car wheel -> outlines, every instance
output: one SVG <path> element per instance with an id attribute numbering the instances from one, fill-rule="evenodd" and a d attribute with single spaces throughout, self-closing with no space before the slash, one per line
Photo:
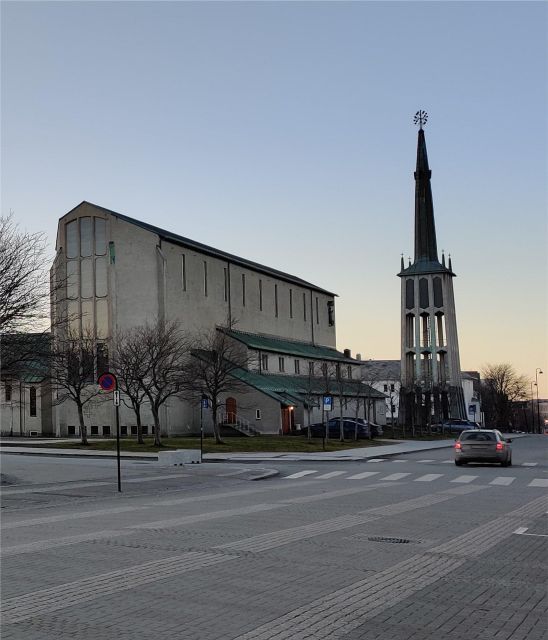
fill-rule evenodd
<path id="1" fill-rule="evenodd" d="M 508 461 L 508 466 L 512 466 L 512 459 L 511 457 Z"/>
<path id="2" fill-rule="evenodd" d="M 502 467 L 506 467 L 510 466 L 511 462 L 508 460 L 504 461 L 501 464 Z"/>
<path id="3" fill-rule="evenodd" d="M 457 466 L 461 466 L 463 465 L 462 461 L 456 460 L 455 461 L 455 465 Z"/>

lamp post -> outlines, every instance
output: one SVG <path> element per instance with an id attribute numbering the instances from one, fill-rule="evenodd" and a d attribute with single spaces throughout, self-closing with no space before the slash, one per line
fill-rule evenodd
<path id="1" fill-rule="evenodd" d="M 532 419 L 531 432 L 535 434 L 535 421 L 534 400 L 534 396 L 533 387 L 535 383 L 531 381 L 530 385 L 531 389 L 531 403 Z"/>
<path id="2" fill-rule="evenodd" d="M 535 375 L 536 386 L 537 404 L 537 425 L 539 434 L 541 432 L 540 423 L 539 399 L 538 380 L 538 376 L 539 374 L 543 375 L 543 371 L 539 368 L 536 368 Z"/>

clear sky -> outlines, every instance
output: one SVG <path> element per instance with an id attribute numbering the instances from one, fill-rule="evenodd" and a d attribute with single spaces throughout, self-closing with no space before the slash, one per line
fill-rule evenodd
<path id="1" fill-rule="evenodd" d="M 412 255 L 416 131 L 411 118 L 420 107 L 429 113 L 426 137 L 431 168 L 438 247 L 452 254 L 462 369 L 477 369 L 487 362 L 512 362 L 518 371 L 534 378 L 536 367 L 543 368 L 541 396 L 548 397 L 547 66 L 548 4 L 521 2 L 287 2 L 283 3 L 149 2 L 2 2 L 2 213 L 13 210 L 19 222 L 30 230 L 45 230 L 53 243 L 58 218 L 84 199 L 298 276 L 337 293 L 338 346 L 368 358 L 399 358 L 400 308 L 399 254 Z"/>

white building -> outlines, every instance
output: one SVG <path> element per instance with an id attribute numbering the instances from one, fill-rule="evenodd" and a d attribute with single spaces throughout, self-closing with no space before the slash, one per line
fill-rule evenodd
<path id="1" fill-rule="evenodd" d="M 55 294 L 52 306 L 56 314 L 67 315 L 73 332 L 92 331 L 96 341 L 96 357 L 99 362 L 107 357 L 109 342 L 116 333 L 157 319 L 174 320 L 190 332 L 218 327 L 237 326 L 230 336 L 248 350 L 251 361 L 256 363 L 244 376 L 249 391 L 240 398 L 223 398 L 230 421 L 237 428 L 265 433 L 281 433 L 306 423 L 305 398 L 310 396 L 311 386 L 308 373 L 313 364 L 315 404 L 324 392 L 339 393 L 335 377 L 346 380 L 343 391 L 345 412 L 353 416 L 354 398 L 368 399 L 375 405 L 384 405 L 384 395 L 359 382 L 359 362 L 336 350 L 335 294 L 299 278 L 208 246 L 87 202 L 83 202 L 59 220 L 55 261 L 52 272 Z M 199 427 L 199 406 L 174 398 L 165 407 L 161 419 L 170 434 L 195 433 Z M 88 405 L 86 419 L 90 435 L 109 435 L 113 433 L 114 410 L 110 402 L 95 401 Z M 66 401 L 53 409 L 54 432 L 58 435 L 77 435 L 78 421 L 76 406 Z M 133 412 L 121 405 L 121 429 L 123 435 L 135 432 Z M 143 423 L 150 434 L 153 426 L 151 415 L 144 408 Z M 327 390 L 321 372 L 327 369 L 334 371 Z M 315 406 L 312 421 L 321 419 L 321 410 Z M 66 289 L 57 285 L 66 281 Z"/>

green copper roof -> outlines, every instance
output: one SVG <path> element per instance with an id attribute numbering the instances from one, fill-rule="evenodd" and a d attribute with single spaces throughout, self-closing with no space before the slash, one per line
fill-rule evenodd
<path id="1" fill-rule="evenodd" d="M 344 354 L 331 347 L 324 346 L 298 341 L 294 341 L 266 335 L 248 333 L 234 330 L 226 330 L 226 333 L 233 338 L 245 344 L 248 348 L 262 351 L 266 351 L 319 360 L 331 360 L 351 364 L 349 363 L 357 364 L 359 361 L 344 356 Z"/>
<path id="2" fill-rule="evenodd" d="M 456 275 L 454 272 L 443 265 L 437 260 L 433 261 L 425 259 L 422 259 L 417 261 L 408 267 L 402 270 L 397 274 L 399 277 L 413 275 L 437 273 L 446 273 L 452 276 Z"/>

